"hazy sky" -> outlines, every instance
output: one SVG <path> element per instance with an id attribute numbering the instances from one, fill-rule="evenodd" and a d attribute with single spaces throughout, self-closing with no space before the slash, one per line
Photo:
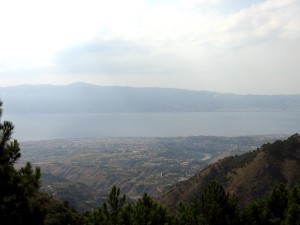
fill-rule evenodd
<path id="1" fill-rule="evenodd" d="M 300 94 L 300 0 L 294 0 L 127 0 L 19 0 L 0 0 L 0 87 L 21 84 L 38 84 L 42 83 L 59 84 L 67 84 L 75 82 L 87 82 L 101 85 L 173 87 L 196 90 L 208 90 L 220 92 L 270 94 Z"/>

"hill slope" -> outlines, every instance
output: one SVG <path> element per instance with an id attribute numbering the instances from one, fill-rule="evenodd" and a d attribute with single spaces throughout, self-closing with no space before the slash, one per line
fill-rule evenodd
<path id="1" fill-rule="evenodd" d="M 258 149 L 240 156 L 233 156 L 220 160 L 216 163 L 212 164 L 186 181 L 180 183 L 174 188 L 160 197 L 159 200 L 165 205 L 174 210 L 178 207 L 180 202 L 187 203 L 191 202 L 193 198 L 201 192 L 211 181 L 215 180 L 224 185 L 225 189 L 231 193 L 236 194 L 240 200 L 241 204 L 245 204 L 251 200 L 264 196 L 274 187 L 282 183 L 290 187 L 294 185 L 300 178 L 300 136 L 296 134 L 284 141 L 276 141 L 272 144 L 264 144 Z"/>
<path id="2" fill-rule="evenodd" d="M 53 85 L 25 85 L 2 88 L 0 86 L 0 97 L 5 103 L 6 113 L 93 113 L 124 112 L 191 112 L 226 111 L 269 111 L 300 110 L 300 95 L 274 95 L 270 96 L 262 95 L 246 95 L 224 94 L 214 92 L 202 91 L 194 91 L 178 89 L 162 88 L 141 88 L 119 87 L 107 87 L 80 83 L 65 86 Z"/>

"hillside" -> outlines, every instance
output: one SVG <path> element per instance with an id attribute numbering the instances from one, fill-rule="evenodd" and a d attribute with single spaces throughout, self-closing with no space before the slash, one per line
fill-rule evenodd
<path id="1" fill-rule="evenodd" d="M 227 94 L 204 91 L 194 91 L 178 89 L 162 88 L 142 88 L 120 87 L 109 87 L 99 86 L 82 83 L 78 83 L 65 86 L 59 85 L 25 85 L 2 88 L 0 86 L 0 97 L 5 103 L 6 113 L 95 113 L 154 112 L 202 112 L 225 111 L 300 111 L 300 95 L 243 95 Z"/>
<path id="2" fill-rule="evenodd" d="M 180 202 L 187 203 L 191 202 L 211 181 L 215 180 L 224 185 L 226 191 L 237 195 L 242 205 L 247 203 L 251 200 L 264 196 L 269 193 L 272 188 L 282 183 L 289 187 L 293 186 L 300 178 L 300 136 L 296 134 L 284 141 L 276 141 L 270 145 L 270 143 L 262 145 L 259 149 L 239 156 L 231 156 L 210 165 L 198 173 L 188 180 L 180 183 L 171 190 L 159 197 L 160 202 L 173 210 L 178 208 Z"/>

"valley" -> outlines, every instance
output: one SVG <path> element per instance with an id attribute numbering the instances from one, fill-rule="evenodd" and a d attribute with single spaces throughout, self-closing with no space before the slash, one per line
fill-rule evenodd
<path id="1" fill-rule="evenodd" d="M 130 137 L 67 139 L 21 142 L 22 156 L 18 164 L 23 164 L 28 161 L 42 169 L 42 190 L 50 195 L 63 201 L 67 201 L 78 210 L 85 211 L 97 206 L 104 200 L 108 192 L 113 185 L 117 185 L 130 198 L 134 200 L 146 192 L 153 196 L 166 192 L 179 183 L 186 180 L 208 165 L 222 158 L 233 155 L 238 155 L 255 149 L 264 143 L 272 142 L 278 139 L 284 139 L 286 135 L 270 135 L 264 136 L 219 137 L 211 136 L 167 137 Z"/>

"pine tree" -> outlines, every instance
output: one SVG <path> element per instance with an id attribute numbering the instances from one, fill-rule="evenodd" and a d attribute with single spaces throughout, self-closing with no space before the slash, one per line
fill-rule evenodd
<path id="1" fill-rule="evenodd" d="M 7 225 L 12 224 L 16 225 L 21 224 L 41 224 L 43 218 L 39 216 L 35 217 L 34 214 L 41 214 L 38 208 L 34 209 L 32 208 L 29 200 L 30 196 L 34 195 L 39 188 L 39 180 L 41 175 L 40 168 L 36 168 L 34 172 L 29 162 L 23 167 L 18 170 L 14 168 L 15 163 L 21 156 L 19 143 L 15 140 L 10 140 L 13 133 L 14 127 L 12 123 L 8 121 L 1 122 L 2 114 L 2 101 L 0 101 L 0 224 L 5 224 Z M 36 220 L 32 218 L 41 218 L 41 220 Z"/>
<path id="2" fill-rule="evenodd" d="M 86 224 L 91 225 L 113 225 L 122 224 L 120 218 L 121 211 L 126 201 L 126 194 L 121 197 L 120 196 L 120 189 L 115 186 L 113 186 L 109 194 L 109 198 L 108 198 L 107 202 L 105 202 L 97 209 L 91 212 L 87 218 Z"/>
<path id="3" fill-rule="evenodd" d="M 133 220 L 132 218 L 133 223 L 131 224 L 152 225 L 157 225 L 170 224 L 172 218 L 169 217 L 166 208 L 162 207 L 159 203 L 155 202 L 149 195 L 145 193 L 141 198 L 139 198 L 133 209 Z"/>
<path id="4" fill-rule="evenodd" d="M 232 225 L 240 223 L 239 218 L 238 201 L 235 196 L 225 192 L 225 191 L 222 185 L 214 181 L 208 185 L 208 186 L 200 196 L 195 198 L 191 206 L 185 206 L 181 204 L 179 219 L 180 219 L 180 224 L 211 225 Z"/>
<path id="5" fill-rule="evenodd" d="M 86 225 L 170 225 L 174 224 L 175 219 L 168 215 L 166 208 L 162 207 L 159 203 L 155 202 L 146 192 L 143 196 L 138 199 L 136 203 L 126 203 L 126 195 L 120 196 L 120 189 L 115 186 L 114 185 L 109 194 L 108 200 L 102 204 L 99 208 L 94 210 L 87 215 L 86 220 Z"/>

